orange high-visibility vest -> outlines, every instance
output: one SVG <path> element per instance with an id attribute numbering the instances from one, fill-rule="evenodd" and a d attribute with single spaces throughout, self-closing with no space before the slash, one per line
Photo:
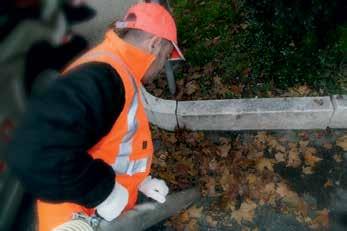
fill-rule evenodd
<path id="1" fill-rule="evenodd" d="M 113 31 L 108 31 L 104 41 L 93 49 L 89 51 L 67 68 L 67 71 L 79 65 L 90 62 L 100 62 L 109 64 L 114 68 L 121 78 L 125 89 L 125 103 L 122 111 L 113 126 L 110 132 L 88 151 L 94 159 L 101 159 L 112 166 L 116 174 L 116 181 L 128 189 L 129 199 L 126 209 L 130 209 L 134 207 L 137 199 L 139 184 L 149 175 L 153 153 L 153 147 L 149 123 L 141 99 L 141 79 L 152 63 L 155 57 L 127 43 L 118 37 Z M 73 215 L 65 213 L 83 212 L 90 216 L 94 210 L 89 210 L 72 203 L 54 204 L 38 201 L 39 231 L 47 230 L 51 227 L 55 227 L 67 221 Z"/>

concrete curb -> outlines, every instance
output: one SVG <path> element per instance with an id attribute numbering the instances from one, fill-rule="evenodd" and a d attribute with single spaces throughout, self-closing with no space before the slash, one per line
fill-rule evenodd
<path id="1" fill-rule="evenodd" d="M 306 98 L 290 98 L 246 99 L 224 100 L 216 100 L 185 102 L 178 102 L 178 119 L 180 127 L 184 127 L 190 130 L 264 130 L 287 129 L 321 129 L 326 128 L 333 113 L 333 106 L 329 97 Z"/>
<path id="2" fill-rule="evenodd" d="M 347 128 L 347 95 L 336 95 L 331 97 L 332 102 L 334 107 L 334 112 L 329 124 L 329 127 L 334 128 Z"/>
<path id="3" fill-rule="evenodd" d="M 176 129 L 177 126 L 178 128 L 178 123 L 176 114 L 177 112 L 177 101 L 171 100 L 166 100 L 159 98 L 156 97 L 147 92 L 143 86 L 141 91 L 142 95 L 142 98 L 145 110 L 146 110 L 147 115 L 150 122 L 155 125 L 166 130 L 172 131 Z"/>
<path id="4" fill-rule="evenodd" d="M 163 129 L 172 131 L 178 128 L 184 128 L 190 130 L 212 130 L 216 131 L 220 130 L 229 131 L 252 130 L 271 130 L 326 129 L 327 127 L 336 128 L 347 128 L 347 96 L 317 97 L 268 98 L 248 99 L 214 100 L 192 101 L 182 101 L 166 100 L 155 97 L 143 89 L 143 100 L 148 117 L 151 123 Z"/>

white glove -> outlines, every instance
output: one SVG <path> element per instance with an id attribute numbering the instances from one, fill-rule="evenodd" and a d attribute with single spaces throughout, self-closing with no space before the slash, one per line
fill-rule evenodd
<path id="1" fill-rule="evenodd" d="M 159 179 L 153 178 L 153 180 L 151 176 L 148 176 L 139 186 L 139 191 L 140 191 L 145 195 L 148 197 L 149 197 L 160 203 L 164 203 L 166 201 L 166 197 L 169 191 L 169 189 L 165 182 L 165 181 Z"/>
<path id="2" fill-rule="evenodd" d="M 120 184 L 116 182 L 112 192 L 111 193 L 102 203 L 97 206 L 96 207 L 97 213 L 103 218 L 107 221 L 111 221 L 119 216 L 124 209 L 128 203 L 129 195 L 128 191 L 125 187 Z"/>

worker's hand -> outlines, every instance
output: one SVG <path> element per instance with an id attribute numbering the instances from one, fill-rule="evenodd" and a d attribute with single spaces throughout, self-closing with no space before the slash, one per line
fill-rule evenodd
<path id="1" fill-rule="evenodd" d="M 148 197 L 149 197 L 160 203 L 164 203 L 166 201 L 166 197 L 169 191 L 169 189 L 165 182 L 165 181 L 159 179 L 153 178 L 150 176 L 149 176 L 140 184 L 139 189 L 142 193 Z"/>
<path id="2" fill-rule="evenodd" d="M 102 203 L 97 206 L 96 207 L 96 208 L 98 215 L 105 219 L 106 221 L 110 221 L 118 217 L 124 209 L 128 203 L 128 200 L 129 196 L 128 191 L 125 187 L 120 184 L 116 182 L 116 183 L 111 193 Z"/>

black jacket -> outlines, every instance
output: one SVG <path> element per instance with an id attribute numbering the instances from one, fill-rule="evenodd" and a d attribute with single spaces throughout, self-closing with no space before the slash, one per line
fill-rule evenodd
<path id="1" fill-rule="evenodd" d="M 125 100 L 124 86 L 119 76 L 110 65 L 99 63 L 88 63 L 73 69 L 62 78 L 57 79 L 44 94 L 31 100 L 30 105 L 9 147 L 7 158 L 9 166 L 22 182 L 27 190 L 42 200 L 50 202 L 73 202 L 89 208 L 94 207 L 103 201 L 113 189 L 115 181 L 115 174 L 111 166 L 99 159 L 94 159 L 86 152 L 111 130 L 112 126 L 118 117 L 124 106 Z"/>

